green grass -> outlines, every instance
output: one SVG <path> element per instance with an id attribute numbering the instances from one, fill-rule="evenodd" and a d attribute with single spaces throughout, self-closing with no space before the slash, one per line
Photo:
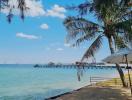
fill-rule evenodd
<path id="1" fill-rule="evenodd" d="M 114 78 L 112 79 L 111 79 L 107 81 L 99 82 L 95 84 L 98 86 L 122 86 L 122 83 L 120 78 Z M 125 79 L 128 85 L 129 85 L 128 76 L 128 74 L 125 74 Z M 132 72 L 131 74 L 131 81 L 132 79 Z"/>

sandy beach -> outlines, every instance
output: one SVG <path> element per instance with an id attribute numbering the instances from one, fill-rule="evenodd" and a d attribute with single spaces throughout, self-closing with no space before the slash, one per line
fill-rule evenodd
<path id="1" fill-rule="evenodd" d="M 94 86 L 88 86 L 84 87 L 80 89 L 64 94 L 54 97 L 52 97 L 46 100 L 132 100 L 132 98 L 131 98 L 129 93 L 131 92 L 127 89 L 124 89 L 120 87 L 115 87 L 117 88 L 112 87 L 108 87 Z"/>
<path id="2" fill-rule="evenodd" d="M 130 88 L 123 88 L 121 82 L 120 78 L 114 78 L 106 81 L 98 82 L 94 84 L 89 85 L 73 91 L 63 94 L 53 97 L 46 99 L 49 100 L 132 100 L 132 97 L 130 92 Z M 129 77 L 127 76 L 129 75 L 125 74 L 126 79 Z"/>

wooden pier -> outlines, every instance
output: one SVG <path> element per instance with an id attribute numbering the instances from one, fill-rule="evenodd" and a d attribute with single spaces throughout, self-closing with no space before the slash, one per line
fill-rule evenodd
<path id="1" fill-rule="evenodd" d="M 116 68 L 116 66 L 112 66 L 100 65 L 90 65 L 92 64 L 86 65 L 79 65 L 81 66 L 74 64 L 57 64 L 51 65 L 47 64 L 43 65 L 36 64 L 35 66 L 34 64 L 34 68 L 61 68 L 65 69 L 63 68 L 69 69 L 67 68 L 72 69 L 80 69 L 78 68 L 83 69 L 94 69 L 92 68 L 97 69 L 105 69 L 103 68 L 107 69 L 109 68 L 113 69 L 111 68 Z"/>

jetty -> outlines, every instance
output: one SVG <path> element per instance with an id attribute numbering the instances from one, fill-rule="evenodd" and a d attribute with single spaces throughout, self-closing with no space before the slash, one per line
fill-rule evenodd
<path id="1" fill-rule="evenodd" d="M 104 69 L 112 68 L 110 69 L 115 68 L 117 67 L 113 64 L 98 63 L 86 63 L 80 64 L 82 63 L 77 63 L 73 64 L 75 63 L 69 64 L 64 64 L 58 63 L 60 64 L 51 63 L 47 63 L 49 64 L 38 64 L 34 65 L 34 68 L 68 68 L 72 69 L 72 68 L 76 69 L 80 68 L 81 70 L 81 68 L 86 69 L 84 68 L 89 69 L 94 69 L 92 68 L 99 69 L 103 69 L 106 68 Z M 120 67 L 125 68 L 125 66 L 122 66 Z"/>

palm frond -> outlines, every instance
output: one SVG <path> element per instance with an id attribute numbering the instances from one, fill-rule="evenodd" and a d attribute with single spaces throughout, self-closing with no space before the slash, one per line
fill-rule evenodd
<path id="1" fill-rule="evenodd" d="M 114 22 L 117 21 L 115 22 L 119 21 L 118 22 L 122 20 L 131 18 L 132 17 L 131 8 L 130 6 L 121 6 L 118 0 L 107 0 L 109 1 L 105 0 L 94 0 L 97 1 L 94 5 L 95 5 L 94 9 L 95 7 L 95 16 L 97 16 L 98 20 L 101 21 L 105 22 L 106 20 L 106 22 L 110 20 Z"/>
<path id="2" fill-rule="evenodd" d="M 115 45 L 118 50 L 122 48 L 128 48 L 127 44 L 124 40 L 123 37 L 117 36 L 114 37 Z"/>
<path id="3" fill-rule="evenodd" d="M 128 20 L 114 24 L 113 25 L 113 26 L 115 30 L 116 35 L 115 33 L 114 36 L 115 34 L 115 39 L 114 37 L 115 41 L 118 41 L 122 43 L 122 46 L 120 47 L 123 47 L 127 44 L 128 47 L 128 44 L 132 44 L 132 29 L 131 24 L 132 26 L 132 20 Z M 117 42 L 117 46 L 120 46 L 118 44 Z"/>
<path id="4" fill-rule="evenodd" d="M 27 7 L 26 6 L 25 0 L 18 0 L 18 9 L 20 9 L 20 15 L 22 19 L 24 19 L 24 15 L 25 11 L 29 8 Z"/>
<path id="5" fill-rule="evenodd" d="M 72 45 L 74 46 L 79 46 L 82 42 L 87 41 L 89 41 L 95 39 L 100 33 L 98 30 L 97 32 L 89 33 L 87 33 L 80 37 L 76 40 L 75 44 Z"/>
<path id="6" fill-rule="evenodd" d="M 93 11 L 93 3 L 91 3 L 87 1 L 85 1 L 85 2 L 80 4 L 76 6 L 68 6 L 67 9 L 71 10 L 75 10 L 79 12 L 79 16 L 80 14 L 82 16 L 87 14 L 87 12 L 92 11 Z"/>
<path id="7" fill-rule="evenodd" d="M 116 16 L 114 17 L 117 19 L 119 19 L 119 21 L 123 21 L 128 20 L 132 18 L 132 12 L 131 7 L 127 6 L 126 7 L 122 7 L 118 6 L 120 7 L 117 6 L 115 9 L 116 14 L 115 12 Z"/>
<path id="8" fill-rule="evenodd" d="M 114 24 L 113 25 L 115 28 L 116 32 L 121 33 L 132 33 L 132 19 L 131 19 L 129 20 L 128 20 Z"/>
<path id="9" fill-rule="evenodd" d="M 94 57 L 94 54 L 100 49 L 102 44 L 102 41 L 103 37 L 102 39 L 103 35 L 99 35 L 91 45 L 88 49 L 83 56 L 81 61 L 82 61 L 87 58 L 87 59 L 91 57 Z"/>
<path id="10" fill-rule="evenodd" d="M 124 35 L 123 39 L 128 43 L 126 44 L 130 44 L 128 45 L 132 47 L 132 33 L 127 33 L 127 31 Z"/>
<path id="11" fill-rule="evenodd" d="M 0 0 L 0 10 L 5 9 L 9 8 L 7 9 L 9 9 L 9 14 L 8 12 L 7 19 L 10 24 L 12 17 L 13 19 L 13 10 L 15 9 L 19 9 L 20 13 L 20 16 L 22 20 L 24 19 L 25 15 L 25 11 L 30 8 L 26 7 L 26 3 L 25 0 L 17 0 L 16 4 L 14 5 L 13 3 L 13 5 L 10 3 L 14 1 L 12 0 Z"/>
<path id="12" fill-rule="evenodd" d="M 132 2 L 131 0 L 121 0 L 120 5 L 123 6 L 128 6 L 130 2 Z"/>
<path id="13" fill-rule="evenodd" d="M 89 33 L 93 33 L 99 31 L 100 26 L 97 24 L 87 20 L 83 18 L 69 17 L 65 19 L 64 24 L 68 32 L 67 39 L 68 42 L 70 39 L 74 39 L 75 38 L 79 35 L 83 35 Z"/>
<path id="14" fill-rule="evenodd" d="M 118 2 L 118 0 L 93 0 L 95 5 L 99 7 L 99 6 L 104 5 L 107 7 L 114 5 L 116 5 Z"/>

